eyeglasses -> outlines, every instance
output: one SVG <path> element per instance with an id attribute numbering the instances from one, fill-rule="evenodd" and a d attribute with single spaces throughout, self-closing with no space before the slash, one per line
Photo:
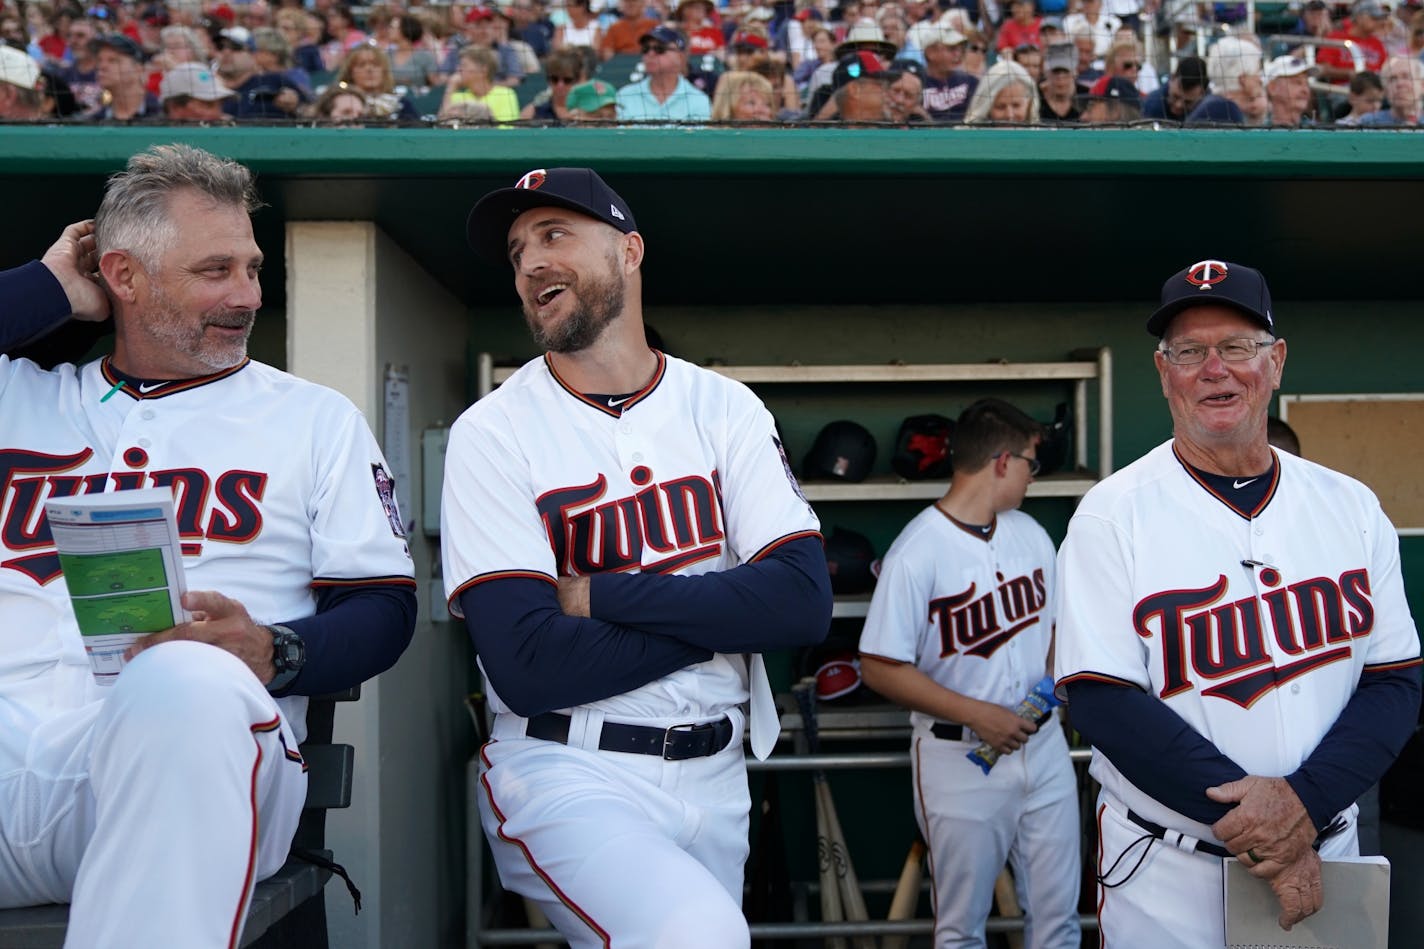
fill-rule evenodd
<path id="1" fill-rule="evenodd" d="M 574 84 L 578 82 L 577 77 L 572 76 L 550 75 L 547 78 L 547 83 L 551 85 L 558 84 Z"/>
<path id="2" fill-rule="evenodd" d="M 982 53 L 986 52 L 986 47 L 979 44 L 968 44 L 967 51 L 975 53 Z"/>
<path id="3" fill-rule="evenodd" d="M 671 47 L 665 44 L 659 43 L 650 43 L 642 45 L 642 53 L 646 54 L 650 53 L 661 54 L 668 52 Z"/>
<path id="4" fill-rule="evenodd" d="M 1206 360 L 1211 350 L 1215 349 L 1223 361 L 1232 362 L 1243 362 L 1255 358 L 1260 350 L 1274 345 L 1275 340 L 1264 341 L 1247 338 L 1229 338 L 1213 346 L 1202 343 L 1189 342 L 1171 349 L 1164 344 L 1158 348 L 1172 365 L 1185 366 L 1201 364 Z"/>
<path id="5" fill-rule="evenodd" d="M 1029 473 L 1031 477 L 1037 475 L 1041 469 L 1041 463 L 1035 458 L 1021 454 L 1007 451 L 1003 453 L 1006 456 L 1023 460 L 1028 464 Z"/>
<path id="6" fill-rule="evenodd" d="M 1124 70 L 1138 70 L 1144 65 L 1140 62 L 1130 61 L 1120 63 L 1120 68 Z"/>

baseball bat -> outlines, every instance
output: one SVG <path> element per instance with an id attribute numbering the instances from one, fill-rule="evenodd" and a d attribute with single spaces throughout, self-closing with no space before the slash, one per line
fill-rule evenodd
<path id="1" fill-rule="evenodd" d="M 817 852 L 821 915 L 822 922 L 839 922 L 844 919 L 836 870 L 836 862 L 830 841 L 826 807 L 822 794 L 823 776 L 818 769 L 812 774 L 817 833 Z M 817 745 L 813 737 L 816 727 L 810 691 L 803 681 L 792 689 L 803 719 L 808 746 L 813 753 Z M 845 940 L 839 937 L 828 937 L 825 942 L 826 949 L 846 949 Z"/>
<path id="2" fill-rule="evenodd" d="M 858 877 L 853 865 L 826 775 L 823 770 L 817 768 L 812 776 L 817 795 L 818 814 L 824 813 L 827 839 L 832 859 L 842 918 L 849 921 L 868 921 L 868 915 Z M 797 698 L 803 702 L 802 712 L 807 726 L 807 748 L 814 754 L 819 750 L 819 736 L 815 705 L 814 680 L 810 681 Z M 876 940 L 870 936 L 857 936 L 850 939 L 856 949 L 877 949 Z"/>
<path id="3" fill-rule="evenodd" d="M 1023 914 L 1017 896 L 1013 879 L 1007 868 L 1001 871 L 996 880 L 994 890 L 1000 916 L 1007 918 L 1021 918 Z M 1024 940 L 1022 931 L 1004 933 L 1010 949 L 1023 949 Z"/>
<path id="4" fill-rule="evenodd" d="M 837 859 L 836 867 L 843 910 L 846 919 L 850 921 L 865 921 L 869 918 L 862 891 L 840 823 L 829 784 L 823 776 L 820 786 L 826 803 L 827 821 L 833 854 Z M 876 949 L 876 940 L 868 935 L 851 938 L 856 949 Z"/>
<path id="5" fill-rule="evenodd" d="M 887 919 L 891 921 L 913 919 L 918 905 L 926 848 L 924 841 L 917 837 L 911 846 L 900 874 L 890 904 Z M 883 949 L 906 949 L 909 937 L 896 935 L 883 937 L 881 945 Z"/>

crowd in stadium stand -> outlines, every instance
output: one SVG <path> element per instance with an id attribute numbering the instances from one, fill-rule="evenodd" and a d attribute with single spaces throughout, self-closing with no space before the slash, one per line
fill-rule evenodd
<path id="1" fill-rule="evenodd" d="M 1424 93 L 1424 0 L 1393 6 L 1381 0 L 1248 0 L 505 0 L 501 3 L 351 6 L 330 0 L 0 0 L 0 122 L 159 122 L 372 125 L 628 124 L 703 123 L 921 125 L 1187 125 L 1362 128 L 1420 126 Z"/>

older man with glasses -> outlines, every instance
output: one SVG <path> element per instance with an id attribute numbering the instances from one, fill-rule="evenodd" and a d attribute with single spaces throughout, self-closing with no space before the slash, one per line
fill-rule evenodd
<path id="1" fill-rule="evenodd" d="M 1055 671 L 1059 694 L 1067 698 L 1073 725 L 1094 747 L 1090 773 L 1102 786 L 1097 805 L 1100 934 L 1104 945 L 1184 949 L 1250 942 L 1226 930 L 1222 876 L 1233 859 L 1270 886 L 1280 906 L 1276 922 L 1287 930 L 1333 898 L 1322 882 L 1322 860 L 1357 855 L 1356 799 L 1384 774 L 1413 731 L 1420 705 L 1419 641 L 1404 593 L 1397 535 L 1372 491 L 1357 481 L 1269 445 L 1268 412 L 1288 354 L 1262 273 L 1237 263 L 1206 258 L 1168 278 L 1146 328 L 1159 342 L 1152 357 L 1173 423 L 1173 438 L 1087 492 L 1070 522 L 1058 561 L 1061 594 Z"/>
<path id="2" fill-rule="evenodd" d="M 657 26 L 641 37 L 642 63 L 646 78 L 621 87 L 617 94 L 617 118 L 628 121 L 694 122 L 709 121 L 711 112 L 710 98 L 686 79 L 686 41 L 682 34 L 666 26 Z"/>

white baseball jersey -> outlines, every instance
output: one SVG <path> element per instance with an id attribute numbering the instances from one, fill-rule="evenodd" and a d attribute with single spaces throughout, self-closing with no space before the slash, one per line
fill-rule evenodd
<path id="1" fill-rule="evenodd" d="M 257 623 L 275 623 L 311 615 L 320 586 L 377 583 L 413 584 L 413 570 L 380 451 L 358 410 L 341 395 L 253 361 L 212 376 L 139 389 L 119 381 L 105 360 L 46 372 L 29 362 L 0 356 L 0 695 L 0 906 L 73 901 L 68 945 L 237 945 L 252 881 L 271 875 L 284 861 L 305 796 L 305 772 L 297 747 L 305 732 L 305 698 L 273 699 L 240 661 L 219 648 L 191 642 L 164 643 L 139 655 L 107 690 L 95 686 L 42 509 L 47 497 L 172 485 L 189 589 L 218 591 L 242 603 Z"/>
<path id="2" fill-rule="evenodd" d="M 472 584 L 502 577 L 563 577 L 617 571 L 699 574 L 730 569 L 789 539 L 817 533 L 820 523 L 797 487 L 779 443 L 770 414 L 745 385 L 662 353 L 651 383 L 615 408 L 593 402 L 566 385 L 545 357 L 530 361 L 492 393 L 467 409 L 452 427 L 447 452 L 441 522 L 445 589 L 453 613 L 461 616 L 458 595 Z M 719 655 L 631 691 L 587 706 L 622 719 L 709 719 L 748 699 L 746 664 L 740 656 Z M 490 705 L 500 713 L 509 710 L 491 688 Z"/>
<path id="3" fill-rule="evenodd" d="M 998 513 L 993 533 L 986 538 L 955 523 L 935 504 L 912 518 L 887 551 L 860 639 L 860 652 L 912 664 L 942 687 L 979 700 L 1013 708 L 1043 676 L 1052 634 L 1054 583 L 1054 546 L 1044 530 L 1031 516 L 1016 510 Z M 936 720 L 924 713 L 911 711 L 912 723 L 929 728 Z"/>
<path id="4" fill-rule="evenodd" d="M 1062 591 L 1055 673 L 1060 683 L 1079 676 L 1131 684 L 1156 696 L 1251 775 L 1289 775 L 1314 750 L 1354 693 L 1363 668 L 1410 664 L 1419 654 L 1419 642 L 1404 594 L 1396 534 L 1370 489 L 1348 477 L 1287 453 L 1277 453 L 1279 478 L 1256 516 L 1248 519 L 1211 493 L 1177 457 L 1169 441 L 1091 489 L 1073 515 L 1059 561 Z M 1200 839 L 1215 840 L 1208 829 L 1141 793 L 1097 752 L 1090 770 L 1109 793 L 1143 817 Z"/>
<path id="5" fill-rule="evenodd" d="M 91 491 L 172 485 L 189 590 L 214 589 L 244 604 L 255 623 L 277 623 L 309 615 L 315 608 L 315 586 L 362 582 L 412 583 L 413 567 L 401 528 L 382 502 L 391 496 L 385 462 L 362 415 L 343 395 L 253 361 L 212 376 L 162 385 L 146 394 L 119 382 L 104 360 L 45 372 L 29 361 L 0 357 L 0 614 L 1 762 L 16 739 L 52 713 L 84 704 L 98 696 L 46 525 L 40 520 L 46 498 Z M 305 730 L 305 697 L 287 697 L 280 701 L 300 740 Z"/>
<path id="6" fill-rule="evenodd" d="M 940 739 L 930 730 L 937 719 L 913 709 L 911 745 L 915 816 L 929 846 L 938 946 L 983 947 L 995 880 L 1007 861 L 1014 867 L 1018 896 L 1027 914 L 1026 932 L 1029 949 L 1077 949 L 1081 939 L 1077 916 L 1079 861 L 1076 785 L 1065 739 L 1055 720 L 1045 724 L 1019 751 L 1002 757 L 987 775 L 965 756 L 981 739 L 967 731 L 961 740 Z M 944 688 L 996 705 L 1015 707 L 1043 676 L 1051 640 L 1054 591 L 1054 548 L 1047 534 L 1034 519 L 1018 510 L 1000 512 L 989 535 L 957 523 L 933 504 L 909 521 L 886 553 L 860 640 L 860 653 L 909 663 Z"/>

